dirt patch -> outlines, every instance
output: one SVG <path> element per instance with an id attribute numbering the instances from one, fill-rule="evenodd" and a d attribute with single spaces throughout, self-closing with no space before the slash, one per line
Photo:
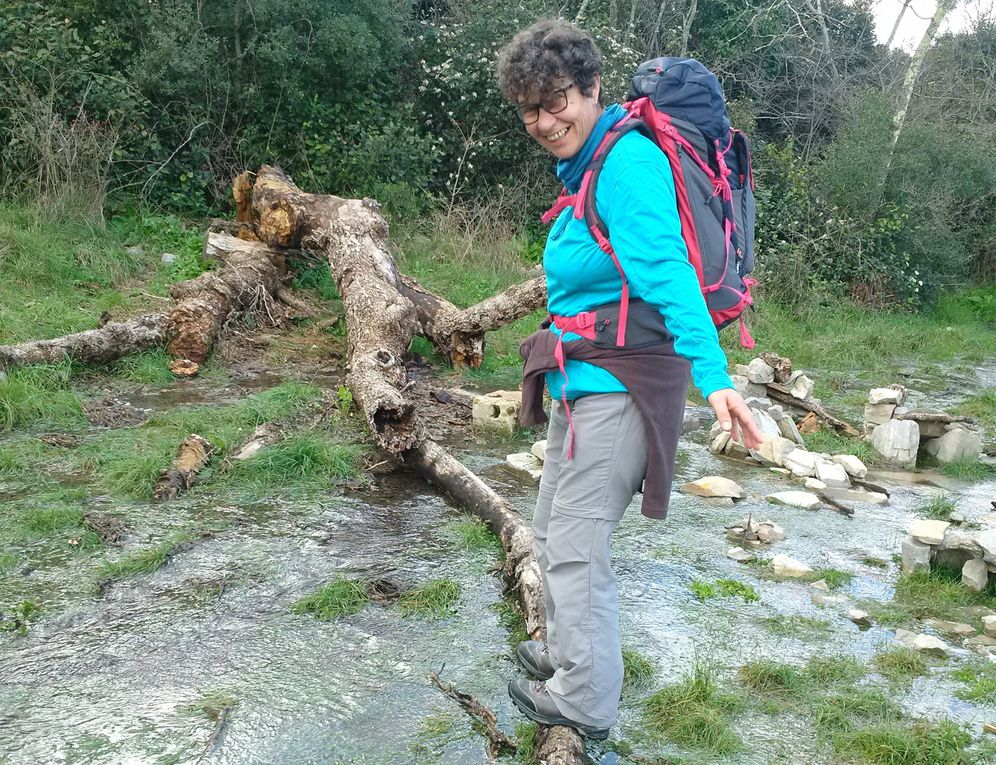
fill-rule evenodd
<path id="1" fill-rule="evenodd" d="M 89 423 L 95 427 L 113 428 L 133 426 L 145 422 L 151 415 L 151 411 L 138 408 L 127 402 L 112 396 L 90 400 L 83 405 L 85 415 Z"/>

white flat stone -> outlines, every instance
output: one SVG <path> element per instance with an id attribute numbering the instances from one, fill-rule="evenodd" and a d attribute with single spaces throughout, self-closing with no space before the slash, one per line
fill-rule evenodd
<path id="1" fill-rule="evenodd" d="M 908 420 L 890 420 L 875 428 L 871 436 L 871 445 L 889 462 L 905 467 L 915 467 L 917 451 L 919 446 L 919 427 L 916 422 Z"/>
<path id="2" fill-rule="evenodd" d="M 988 583 L 988 569 L 984 560 L 980 559 L 975 559 L 966 562 L 962 569 L 962 584 L 971 591 L 978 592 L 982 592 L 986 587 Z"/>
<path id="3" fill-rule="evenodd" d="M 869 397 L 868 402 L 871 404 L 894 404 L 898 405 L 902 403 L 902 392 L 896 389 L 895 388 L 874 388 L 869 391 Z"/>
<path id="4" fill-rule="evenodd" d="M 801 400 L 805 400 L 811 397 L 814 387 L 814 383 L 811 379 L 804 375 L 799 375 L 791 384 L 790 393 L 793 397 Z"/>
<path id="5" fill-rule="evenodd" d="M 992 563 L 996 564 L 996 528 L 989 528 L 978 532 L 975 536 L 975 541 L 982 547 L 984 559 L 987 563 Z"/>
<path id="6" fill-rule="evenodd" d="M 533 444 L 530 451 L 535 457 L 541 461 L 545 461 L 545 455 L 547 440 L 538 441 Z"/>
<path id="7" fill-rule="evenodd" d="M 695 481 L 686 483 L 680 489 L 685 493 L 703 497 L 718 497 L 739 498 L 743 496 L 741 487 L 730 479 L 720 476 L 706 476 Z"/>
<path id="8" fill-rule="evenodd" d="M 797 448 L 785 456 L 783 466 L 791 470 L 793 474 L 800 477 L 815 476 L 816 472 L 816 463 L 820 458 L 816 455 L 801 448 Z"/>
<path id="9" fill-rule="evenodd" d="M 933 551 L 931 546 L 922 543 L 910 537 L 902 541 L 902 568 L 905 574 L 917 571 L 929 572 Z"/>
<path id="10" fill-rule="evenodd" d="M 789 577 L 794 578 L 803 577 L 813 573 L 814 569 L 806 564 L 783 554 L 778 554 L 772 560 L 773 573 L 777 576 Z"/>
<path id="11" fill-rule="evenodd" d="M 825 493 L 831 498 L 843 501 L 859 502 L 863 502 L 871 504 L 883 504 L 889 501 L 889 496 L 883 493 L 870 491 L 858 488 L 826 488 Z"/>
<path id="12" fill-rule="evenodd" d="M 475 425 L 490 429 L 503 431 L 511 434 L 515 433 L 519 426 L 519 419 L 521 408 L 521 391 L 510 391 L 498 390 L 487 394 L 481 395 L 474 399 L 472 407 L 472 418 Z"/>
<path id="13" fill-rule="evenodd" d="M 815 490 L 823 490 L 827 488 L 827 485 L 822 481 L 817 478 L 811 477 L 807 477 L 804 483 L 805 488 Z"/>
<path id="14" fill-rule="evenodd" d="M 983 631 L 985 635 L 992 637 L 996 637 L 996 614 L 992 614 L 983 617 Z"/>
<path id="15" fill-rule="evenodd" d="M 761 541 L 767 544 L 786 540 L 786 533 L 783 528 L 776 524 L 768 522 L 764 522 L 759 525 L 756 533 Z"/>
<path id="16" fill-rule="evenodd" d="M 506 464 L 512 471 L 529 479 L 538 483 L 542 475 L 542 462 L 535 457 L 532 453 L 526 452 L 510 454 L 506 456 Z"/>
<path id="17" fill-rule="evenodd" d="M 756 358 L 751 360 L 747 366 L 747 377 L 750 382 L 757 384 L 764 384 L 773 382 L 775 373 L 773 368 L 760 358 Z"/>
<path id="18" fill-rule="evenodd" d="M 931 545 L 938 545 L 943 541 L 945 532 L 950 526 L 950 522 L 927 519 L 917 519 L 911 523 L 908 529 L 908 533 L 916 540 L 924 544 Z"/>
<path id="19" fill-rule="evenodd" d="M 868 471 L 866 466 L 858 457 L 848 454 L 843 454 L 839 455 L 835 455 L 830 459 L 834 462 L 843 466 L 848 475 L 857 478 L 865 478 Z"/>
<path id="20" fill-rule="evenodd" d="M 936 458 L 940 463 L 945 464 L 958 461 L 978 458 L 982 445 L 980 434 L 968 430 L 956 429 L 947 432 L 938 438 L 927 441 L 925 445 L 925 450 Z"/>
<path id="21" fill-rule="evenodd" d="M 733 547 L 727 550 L 726 556 L 734 561 L 742 563 L 746 563 L 755 559 L 755 555 L 741 547 Z"/>
<path id="22" fill-rule="evenodd" d="M 938 656 L 949 656 L 953 654 L 953 648 L 937 637 L 915 633 L 901 629 L 897 629 L 894 638 L 895 642 L 922 653 Z"/>
<path id="23" fill-rule="evenodd" d="M 819 497 L 809 492 L 799 491 L 784 491 L 771 494 L 766 497 L 769 502 L 808 509 L 810 509 L 820 504 Z"/>
<path id="24" fill-rule="evenodd" d="M 851 484 L 844 466 L 834 462 L 818 461 L 815 466 L 817 479 L 825 483 L 828 488 L 848 488 Z"/>
<path id="25" fill-rule="evenodd" d="M 853 622 L 859 626 L 864 627 L 872 627 L 872 621 L 870 616 L 867 612 L 854 608 L 848 610 L 847 617 Z"/>

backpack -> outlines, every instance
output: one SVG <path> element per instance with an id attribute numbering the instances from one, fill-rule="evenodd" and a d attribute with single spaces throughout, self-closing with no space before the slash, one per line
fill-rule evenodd
<path id="1" fill-rule="evenodd" d="M 574 204 L 574 217 L 583 217 L 596 243 L 611 257 L 623 281 L 616 345 L 624 346 L 629 300 L 627 279 L 609 241 L 609 231 L 595 209 L 595 189 L 606 155 L 622 136 L 635 129 L 644 133 L 667 155 L 674 180 L 681 233 L 714 324 L 720 329 L 739 319 L 741 344 L 747 348 L 755 347 L 742 315 L 752 303 L 750 288 L 757 282 L 748 277 L 754 267 L 755 203 L 753 193 L 754 183 L 748 139 L 742 132 L 732 129 L 719 80 L 702 63 L 689 58 L 663 57 L 642 63 L 632 77 L 625 116 L 607 132 L 585 171 L 578 194 L 570 196 L 566 188 L 542 220 L 546 224 L 565 207 Z"/>

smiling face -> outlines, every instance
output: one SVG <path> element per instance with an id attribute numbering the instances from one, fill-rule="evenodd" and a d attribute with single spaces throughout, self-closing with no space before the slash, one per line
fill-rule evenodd
<path id="1" fill-rule="evenodd" d="M 527 132 L 542 146 L 559 159 L 567 159 L 578 153 L 591 133 L 603 110 L 598 101 L 600 81 L 596 74 L 591 94 L 586 97 L 576 85 L 571 85 L 565 90 L 566 107 L 555 113 L 551 113 L 541 106 L 538 109 L 538 118 L 530 124 L 525 125 Z M 535 92 L 532 97 L 520 100 L 520 105 L 529 104 L 549 103 L 550 95 L 545 93 L 543 98 Z"/>

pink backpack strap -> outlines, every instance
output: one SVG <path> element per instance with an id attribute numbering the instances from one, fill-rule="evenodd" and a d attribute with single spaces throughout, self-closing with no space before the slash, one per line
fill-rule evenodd
<path id="1" fill-rule="evenodd" d="M 540 217 L 543 224 L 547 224 L 559 215 L 561 211 L 567 207 L 575 204 L 576 199 L 576 195 L 570 195 L 566 187 L 562 189 L 561 193 L 556 200 L 553 206 L 549 209 Z"/>

